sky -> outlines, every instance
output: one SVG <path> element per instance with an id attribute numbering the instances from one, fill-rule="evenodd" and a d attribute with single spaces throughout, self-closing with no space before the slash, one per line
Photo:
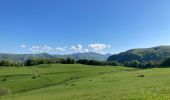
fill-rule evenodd
<path id="1" fill-rule="evenodd" d="M 43 52 L 53 54 L 61 54 L 78 53 L 87 52 L 110 53 L 115 54 L 129 49 L 136 48 L 144 48 L 157 46 L 164 45 L 170 45 L 170 0 L 0 0 L 0 53 L 17 53 L 21 54 L 26 53 L 41 53 Z"/>

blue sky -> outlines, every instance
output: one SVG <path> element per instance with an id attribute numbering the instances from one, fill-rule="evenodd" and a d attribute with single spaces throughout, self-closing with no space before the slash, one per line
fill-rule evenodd
<path id="1" fill-rule="evenodd" d="M 0 0 L 0 52 L 13 53 L 36 53 L 43 52 L 64 54 L 68 53 L 83 52 L 89 52 L 112 53 L 116 53 L 133 48 L 140 48 L 151 47 L 161 45 L 170 45 L 170 0 Z"/>

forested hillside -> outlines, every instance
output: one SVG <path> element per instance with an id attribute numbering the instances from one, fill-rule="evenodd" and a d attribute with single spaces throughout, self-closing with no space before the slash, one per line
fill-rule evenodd
<path id="1" fill-rule="evenodd" d="M 148 48 L 136 49 L 132 49 L 125 52 L 121 52 L 123 53 L 113 55 L 108 58 L 108 61 L 116 61 L 122 63 L 128 62 L 136 60 L 140 62 L 141 63 L 143 63 L 151 61 L 161 62 L 162 61 L 165 59 L 170 57 L 170 46 L 158 46 L 156 47 Z"/>

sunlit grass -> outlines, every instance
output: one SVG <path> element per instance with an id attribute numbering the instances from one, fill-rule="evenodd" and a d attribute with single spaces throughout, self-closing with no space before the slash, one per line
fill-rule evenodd
<path id="1" fill-rule="evenodd" d="M 52 65 L 40 65 L 32 67 L 27 67 L 19 68 L 13 67 L 5 68 L 0 68 L 0 79 L 6 76 L 7 80 L 5 81 L 0 81 L 0 87 L 4 87 L 10 89 L 11 94 L 0 97 L 0 99 L 5 100 L 166 100 L 170 99 L 170 68 L 158 68 L 141 70 L 141 69 L 130 68 L 119 66 L 92 66 L 75 64 L 71 65 L 54 64 Z M 144 75 L 144 77 L 137 77 L 140 75 Z M 36 76 L 34 80 L 32 76 Z M 36 77 L 39 75 L 41 77 Z"/>

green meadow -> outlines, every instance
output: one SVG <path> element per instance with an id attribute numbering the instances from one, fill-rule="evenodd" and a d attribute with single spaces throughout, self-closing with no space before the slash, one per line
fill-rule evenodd
<path id="1" fill-rule="evenodd" d="M 1 90 L 5 88 L 7 95 L 0 96 L 0 100 L 170 100 L 170 68 L 164 68 L 142 69 L 131 68 L 120 66 L 95 66 L 75 64 L 43 64 L 45 65 L 40 65 L 29 67 L 0 67 L 0 86 Z M 138 77 L 141 76 L 143 77 Z"/>

